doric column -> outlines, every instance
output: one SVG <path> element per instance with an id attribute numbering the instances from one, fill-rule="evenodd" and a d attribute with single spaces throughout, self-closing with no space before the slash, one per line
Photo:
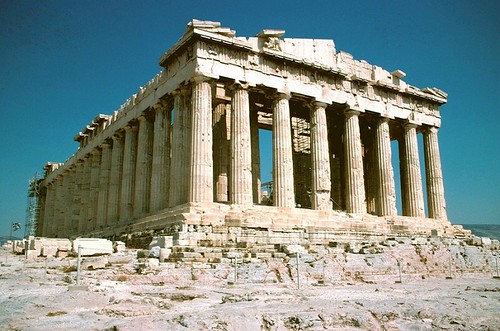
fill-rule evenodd
<path id="1" fill-rule="evenodd" d="M 99 146 L 103 149 L 102 150 L 101 161 L 99 175 L 99 187 L 97 207 L 97 213 L 96 222 L 97 228 L 101 228 L 108 225 L 107 218 L 107 211 L 110 183 L 111 153 L 111 146 L 109 142 L 105 142 Z"/>
<path id="2" fill-rule="evenodd" d="M 154 108 L 155 114 L 154 121 L 153 154 L 152 158 L 151 181 L 150 211 L 155 212 L 167 207 L 168 199 L 168 182 L 170 179 L 170 166 L 169 157 L 170 151 L 169 147 L 170 143 L 170 112 L 163 105 L 157 104 Z"/>
<path id="3" fill-rule="evenodd" d="M 77 234 L 79 230 L 79 225 L 81 217 L 82 211 L 82 187 L 84 164 L 83 160 L 80 159 L 75 162 L 75 177 L 73 193 L 73 202 L 72 204 L 73 208 L 72 219 L 71 234 Z"/>
<path id="4" fill-rule="evenodd" d="M 381 117 L 376 124 L 376 160 L 377 180 L 376 209 L 378 216 L 390 216 L 397 215 L 396 204 L 396 197 L 394 175 L 391 159 L 391 147 L 389 127 L 389 118 Z"/>
<path id="5" fill-rule="evenodd" d="M 83 169 L 81 187 L 81 207 L 80 212 L 81 210 L 78 228 L 78 233 L 81 234 L 87 230 L 87 226 L 89 218 L 90 185 L 91 171 L 91 159 L 90 154 L 86 154 L 83 159 Z"/>
<path id="6" fill-rule="evenodd" d="M 44 221 L 43 225 L 42 236 L 50 236 L 51 227 L 54 221 L 53 219 L 54 211 L 54 198 L 55 200 L 54 184 L 52 183 L 48 183 L 46 187 L 46 195 L 44 215 Z"/>
<path id="7" fill-rule="evenodd" d="M 311 106 L 310 130 L 311 140 L 311 156 L 312 178 L 312 186 L 311 205 L 313 210 L 331 210 L 332 208 L 330 198 L 331 180 L 327 129 L 326 112 L 326 103 L 314 102 Z"/>
<path id="8" fill-rule="evenodd" d="M 250 119 L 251 141 L 251 151 L 252 177 L 253 197 L 253 201 L 256 205 L 261 203 L 261 182 L 260 159 L 260 151 L 259 132 L 258 113 L 257 109 L 250 109 Z"/>
<path id="9" fill-rule="evenodd" d="M 239 84 L 233 84 L 233 93 L 231 105 L 231 133 L 230 148 L 231 152 L 230 191 L 230 200 L 232 204 L 249 205 L 253 204 L 252 177 L 251 142 L 250 119 L 249 98 L 247 89 L 243 86 Z"/>
<path id="10" fill-rule="evenodd" d="M 69 168 L 67 172 L 66 178 L 64 183 L 65 187 L 65 205 L 64 228 L 64 235 L 67 237 L 74 234 L 73 230 L 73 226 L 74 216 L 73 217 L 74 209 L 75 182 L 76 178 L 76 164 L 72 164 Z"/>
<path id="11" fill-rule="evenodd" d="M 345 162 L 346 184 L 346 207 L 348 213 L 366 213 L 364 179 L 362 154 L 359 121 L 359 111 L 353 110 L 348 110 L 345 114 Z"/>
<path id="12" fill-rule="evenodd" d="M 403 216 L 420 217 L 425 217 L 421 174 L 418 150 L 416 129 L 417 124 L 407 123 L 404 127 L 404 135 L 401 148 L 402 150 L 400 157 L 402 178 L 403 204 Z"/>
<path id="13" fill-rule="evenodd" d="M 136 219 L 143 216 L 149 212 L 151 174 L 152 150 L 152 123 L 144 114 L 138 117 L 139 124 L 138 127 L 137 154 L 134 197 L 134 218 Z"/>
<path id="14" fill-rule="evenodd" d="M 221 103 L 215 106 L 213 117 L 213 130 L 214 134 L 213 147 L 214 169 L 214 191 L 215 201 L 220 202 L 226 202 L 229 200 L 228 193 L 229 183 L 228 185 L 229 161 L 229 146 L 230 132 L 231 108 L 229 104 Z"/>
<path id="15" fill-rule="evenodd" d="M 295 208 L 294 178 L 293 165 L 291 124 L 289 103 L 290 95 L 283 93 L 278 93 L 273 104 L 273 126 L 272 130 L 273 150 L 273 195 L 274 205 L 278 207 L 282 207 Z"/>
<path id="16" fill-rule="evenodd" d="M 65 210 L 64 197 L 64 193 L 63 178 L 64 174 L 60 174 L 55 180 L 55 196 L 54 221 L 51 227 L 51 237 L 60 237 L 64 229 L 64 214 Z"/>
<path id="17" fill-rule="evenodd" d="M 429 217 L 436 219 L 447 220 L 446 205 L 444 193 L 444 187 L 438 138 L 438 128 L 434 127 L 429 127 L 424 132 L 424 151 L 426 176 L 428 207 Z"/>
<path id="18" fill-rule="evenodd" d="M 191 106 L 191 149 L 189 185 L 189 202 L 213 202 L 213 167 L 212 144 L 212 93 L 210 83 L 206 81 L 206 77 L 196 77 L 192 85 Z"/>
<path id="19" fill-rule="evenodd" d="M 133 213 L 134 195 L 135 171 L 137 152 L 137 126 L 134 124 L 130 124 L 124 128 L 124 146 L 123 161 L 120 206 L 120 223 L 126 222 L 132 219 Z"/>
<path id="20" fill-rule="evenodd" d="M 100 168 L 101 150 L 98 148 L 96 148 L 91 151 L 92 156 L 91 159 L 91 172 L 90 185 L 89 208 L 89 219 L 88 230 L 94 230 L 96 225 L 97 217 L 97 208 L 98 196 L 99 192 Z"/>
<path id="21" fill-rule="evenodd" d="M 187 202 L 188 198 L 189 159 L 190 157 L 190 143 L 191 139 L 190 134 L 191 126 L 189 114 L 190 100 L 190 89 L 184 88 L 174 91 L 174 107 L 172 135 L 172 153 L 170 179 L 169 198 L 169 206 L 173 207 Z"/>
<path id="22" fill-rule="evenodd" d="M 124 150 L 123 133 L 117 132 L 112 137 L 113 141 L 112 145 L 111 160 L 111 167 L 109 183 L 107 214 L 107 225 L 113 225 L 117 223 L 119 219 L 120 201 L 120 191 L 122 179 L 123 159 Z"/>

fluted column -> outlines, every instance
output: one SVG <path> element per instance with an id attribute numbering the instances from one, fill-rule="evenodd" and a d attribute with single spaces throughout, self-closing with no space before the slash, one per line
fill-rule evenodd
<path id="1" fill-rule="evenodd" d="M 73 193 L 73 201 L 72 205 L 73 207 L 72 220 L 71 233 L 74 234 L 78 233 L 80 220 L 82 213 L 81 205 L 82 199 L 82 189 L 83 173 L 84 167 L 83 160 L 80 159 L 75 162 L 75 177 Z"/>
<path id="2" fill-rule="evenodd" d="M 436 219 L 447 220 L 446 205 L 445 196 L 440 154 L 438 139 L 438 128 L 434 127 L 429 127 L 424 132 L 424 151 L 426 176 L 428 207 L 429 217 Z"/>
<path id="3" fill-rule="evenodd" d="M 213 202 L 213 167 L 212 144 L 212 99 L 210 83 L 205 80 L 205 77 L 196 77 L 192 85 L 191 106 L 191 143 L 189 187 L 189 202 Z"/>
<path id="4" fill-rule="evenodd" d="M 150 211 L 155 212 L 167 207 L 168 199 L 168 183 L 170 174 L 169 149 L 170 123 L 170 116 L 167 116 L 165 107 L 161 105 L 156 105 L 155 110 L 154 125 L 153 150 L 151 176 Z"/>
<path id="5" fill-rule="evenodd" d="M 190 98 L 190 90 L 186 88 L 174 91 L 174 107 L 172 135 L 172 152 L 170 178 L 169 199 L 169 206 L 173 207 L 187 202 L 188 196 L 188 187 L 190 148 L 190 131 L 191 125 L 189 116 Z"/>
<path id="6" fill-rule="evenodd" d="M 137 126 L 132 124 L 125 127 L 124 130 L 125 137 L 124 138 L 124 149 L 123 158 L 122 177 L 120 201 L 120 223 L 126 222 L 132 219 L 133 213 L 134 196 L 135 172 L 137 149 Z"/>
<path id="7" fill-rule="evenodd" d="M 310 132 L 311 136 L 311 150 L 312 186 L 311 205 L 313 210 L 331 210 L 332 208 L 330 198 L 331 180 L 329 154 L 326 112 L 326 103 L 314 102 L 311 106 Z"/>
<path id="8" fill-rule="evenodd" d="M 101 161 L 99 175 L 99 187 L 97 207 L 97 213 L 96 222 L 97 228 L 102 228 L 108 224 L 107 219 L 107 212 L 109 192 L 111 159 L 111 146 L 109 142 L 106 142 L 100 145 L 102 149 Z"/>
<path id="9" fill-rule="evenodd" d="M 253 197 L 253 201 L 256 205 L 261 203 L 261 182 L 260 159 L 260 145 L 258 115 L 257 109 L 250 109 L 250 119 L 251 141 L 251 151 L 252 177 Z"/>
<path id="10" fill-rule="evenodd" d="M 134 218 L 140 218 L 149 212 L 149 207 L 150 195 L 152 151 L 152 124 L 145 115 L 143 115 L 138 117 L 139 124 L 138 129 L 137 154 L 134 197 Z"/>
<path id="11" fill-rule="evenodd" d="M 346 111 L 345 126 L 345 161 L 346 183 L 346 207 L 348 213 L 366 213 L 364 179 L 364 177 L 360 132 L 359 121 L 359 111 L 351 110 Z"/>
<path id="12" fill-rule="evenodd" d="M 402 191 L 404 191 L 403 198 L 403 216 L 420 217 L 425 217 L 421 174 L 418 150 L 417 137 L 416 129 L 417 125 L 408 123 L 404 126 L 404 134 L 402 148 L 403 149 L 402 153 L 403 159 L 400 159 L 402 171 Z"/>
<path id="13" fill-rule="evenodd" d="M 66 179 L 64 183 L 65 187 L 65 205 L 64 228 L 64 235 L 67 237 L 74 234 L 73 229 L 72 231 L 74 216 L 73 217 L 74 209 L 74 203 L 73 205 L 75 192 L 76 168 L 76 164 L 72 164 L 69 168 L 67 174 Z"/>
<path id="14" fill-rule="evenodd" d="M 54 221 L 53 219 L 54 211 L 54 201 L 55 197 L 54 193 L 54 184 L 52 183 L 48 183 L 46 187 L 46 201 L 44 213 L 44 219 L 42 235 L 45 236 L 50 236 L 51 227 Z"/>
<path id="15" fill-rule="evenodd" d="M 99 190 L 100 170 L 100 166 L 101 150 L 98 148 L 94 148 L 91 153 L 92 154 L 91 161 L 92 159 L 91 169 L 90 188 L 89 205 L 89 228 L 86 229 L 94 230 L 96 225 L 97 217 L 97 206 Z"/>
<path id="16" fill-rule="evenodd" d="M 295 203 L 294 180 L 292 146 L 292 137 L 289 102 L 290 94 L 279 93 L 276 97 L 273 104 L 273 126 L 272 130 L 273 150 L 273 195 L 274 205 L 278 207 L 282 207 L 295 208 Z"/>
<path id="17" fill-rule="evenodd" d="M 378 216 L 392 216 L 397 214 L 396 205 L 396 197 L 394 175 L 391 159 L 391 147 L 389 127 L 389 119 L 384 117 L 376 123 L 376 156 L 377 184 L 376 209 Z"/>
<path id="18" fill-rule="evenodd" d="M 213 130 L 214 134 L 213 145 L 214 171 L 214 191 L 215 201 L 220 202 L 227 202 L 229 199 L 228 195 L 229 187 L 228 181 L 229 181 L 229 157 L 230 121 L 231 113 L 229 104 L 221 103 L 214 107 L 213 121 Z"/>
<path id="19" fill-rule="evenodd" d="M 90 190 L 91 166 L 91 159 L 90 154 L 86 154 L 83 159 L 83 169 L 81 187 L 81 207 L 80 212 L 81 210 L 78 228 L 78 233 L 82 233 L 86 231 L 89 218 L 89 212 Z"/>
<path id="20" fill-rule="evenodd" d="M 233 84 L 233 93 L 231 107 L 231 135 L 230 148 L 231 152 L 230 191 L 230 201 L 234 204 L 249 205 L 253 204 L 252 177 L 251 142 L 250 119 L 249 100 L 248 91 L 245 87 L 238 84 Z"/>
<path id="21" fill-rule="evenodd" d="M 107 225 L 113 225 L 117 223 L 119 219 L 120 201 L 120 191 L 122 178 L 123 158 L 124 151 L 123 134 L 120 132 L 116 132 L 112 137 L 113 141 L 111 155 L 111 165 L 110 170 L 108 199 L 107 214 Z"/>
<path id="22" fill-rule="evenodd" d="M 55 200 L 54 217 L 54 221 L 51 228 L 51 237 L 60 237 L 63 231 L 64 227 L 64 213 L 65 209 L 64 198 L 64 193 L 63 178 L 64 174 L 57 176 L 55 183 Z"/>

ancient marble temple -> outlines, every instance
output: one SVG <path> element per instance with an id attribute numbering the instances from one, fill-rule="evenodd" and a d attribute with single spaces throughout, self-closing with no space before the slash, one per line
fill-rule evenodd
<path id="1" fill-rule="evenodd" d="M 110 115 L 99 114 L 73 138 L 79 143 L 78 151 L 63 163 L 47 162 L 43 181 L 38 235 L 63 237 L 90 236 L 106 237 L 144 231 L 172 234 L 179 243 L 198 245 L 201 241 L 251 240 L 265 242 L 293 241 L 298 238 L 328 240 L 341 233 L 396 234 L 450 234 L 453 228 L 447 218 L 438 137 L 441 121 L 439 106 L 446 102 L 447 94 L 436 88 L 417 88 L 404 82 L 405 73 L 400 70 L 389 71 L 336 49 L 333 40 L 283 38 L 284 30 L 263 30 L 254 37 L 237 37 L 234 31 L 215 22 L 192 20 L 180 40 L 158 60 L 162 71 Z M 265 143 L 272 152 L 265 160 L 273 165 L 269 192 L 262 191 L 260 153 Z M 259 132 L 272 131 L 272 139 L 259 141 Z M 398 164 L 399 181 L 395 180 L 394 164 Z M 423 140 L 423 152 L 419 151 L 418 139 Z M 396 199 L 403 207 L 397 210 Z"/>

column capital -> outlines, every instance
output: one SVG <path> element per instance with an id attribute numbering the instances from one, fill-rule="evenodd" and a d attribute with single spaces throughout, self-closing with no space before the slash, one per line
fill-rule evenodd
<path id="1" fill-rule="evenodd" d="M 328 103 L 321 101 L 317 100 L 313 100 L 308 103 L 308 104 L 310 108 L 317 108 L 321 107 L 322 108 L 326 108 L 328 105 Z"/>
<path id="2" fill-rule="evenodd" d="M 123 138 L 123 134 L 122 130 L 120 130 L 113 133 L 114 134 L 110 137 L 114 140 L 113 141 L 119 140 Z"/>
<path id="3" fill-rule="evenodd" d="M 439 129 L 438 127 L 434 126 L 426 126 L 425 128 L 425 132 L 432 133 L 437 133 Z"/>
<path id="4" fill-rule="evenodd" d="M 358 116 L 361 112 L 360 110 L 352 108 L 346 108 L 344 111 L 345 114 L 347 118 L 354 116 Z"/>
<path id="5" fill-rule="evenodd" d="M 291 93 L 288 92 L 278 91 L 269 96 L 269 98 L 273 100 L 273 101 L 277 101 L 285 99 L 287 101 L 291 99 Z"/>
<path id="6" fill-rule="evenodd" d="M 197 74 L 191 78 L 190 81 L 196 83 L 198 83 L 209 82 L 213 80 L 213 78 L 205 76 L 200 74 Z"/>
<path id="7" fill-rule="evenodd" d="M 247 90 L 249 86 L 249 85 L 247 82 L 235 80 L 235 81 L 230 84 L 228 84 L 227 88 L 232 91 L 237 90 L 235 89 L 240 89 Z"/>
<path id="8" fill-rule="evenodd" d="M 408 120 L 404 122 L 403 126 L 406 128 L 411 128 L 409 129 L 416 128 L 418 127 L 418 124 L 412 121 Z"/>

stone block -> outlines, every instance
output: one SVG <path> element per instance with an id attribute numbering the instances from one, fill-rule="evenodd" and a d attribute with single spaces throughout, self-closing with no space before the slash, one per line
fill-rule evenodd
<path id="1" fill-rule="evenodd" d="M 159 262 L 165 262 L 169 257 L 172 251 L 170 248 L 160 248 L 159 257 Z"/>
<path id="2" fill-rule="evenodd" d="M 149 245 L 150 250 L 153 247 L 157 246 L 161 248 L 169 248 L 173 246 L 173 236 L 156 236 L 158 237 L 154 237 Z"/>
<path id="3" fill-rule="evenodd" d="M 41 256 L 46 257 L 55 257 L 57 253 L 58 250 L 57 247 L 53 246 L 46 246 L 41 248 Z"/>
<path id="4" fill-rule="evenodd" d="M 268 258 L 272 258 L 272 253 L 256 252 L 257 253 L 252 253 L 252 257 L 255 258 L 261 259 Z"/>
<path id="5" fill-rule="evenodd" d="M 80 252 L 81 256 L 103 255 L 112 254 L 113 252 L 113 246 L 111 241 L 106 239 L 96 238 L 78 238 L 73 241 L 73 250 L 74 254 L 78 254 L 78 247 L 80 247 Z"/>
<path id="6" fill-rule="evenodd" d="M 496 250 L 500 248 L 500 244 L 499 240 L 493 239 L 491 241 L 491 249 Z"/>
<path id="7" fill-rule="evenodd" d="M 285 245 L 283 248 L 284 252 L 287 254 L 294 254 L 298 253 L 301 254 L 306 253 L 306 249 L 303 246 L 299 245 L 291 244 L 293 245 Z"/>
<path id="8" fill-rule="evenodd" d="M 58 250 L 56 254 L 56 257 L 60 258 L 64 258 L 68 256 L 68 251 L 64 250 Z"/>
<path id="9" fill-rule="evenodd" d="M 93 270 L 100 269 L 104 269 L 108 263 L 108 258 L 105 256 L 100 256 L 94 257 L 90 256 L 92 257 L 87 257 L 83 259 L 82 258 L 81 267 L 83 269 L 88 269 Z"/>
<path id="10" fill-rule="evenodd" d="M 39 252 L 36 250 L 27 250 L 26 253 L 26 259 L 30 261 L 37 259 L 35 258 L 39 256 Z"/>
<path id="11" fill-rule="evenodd" d="M 490 238 L 486 237 L 481 237 L 481 245 L 484 246 L 491 246 L 492 242 Z"/>
<path id="12" fill-rule="evenodd" d="M 125 243 L 121 241 L 117 241 L 113 242 L 113 250 L 115 253 L 120 252 L 121 252 L 125 251 L 126 247 Z"/>

